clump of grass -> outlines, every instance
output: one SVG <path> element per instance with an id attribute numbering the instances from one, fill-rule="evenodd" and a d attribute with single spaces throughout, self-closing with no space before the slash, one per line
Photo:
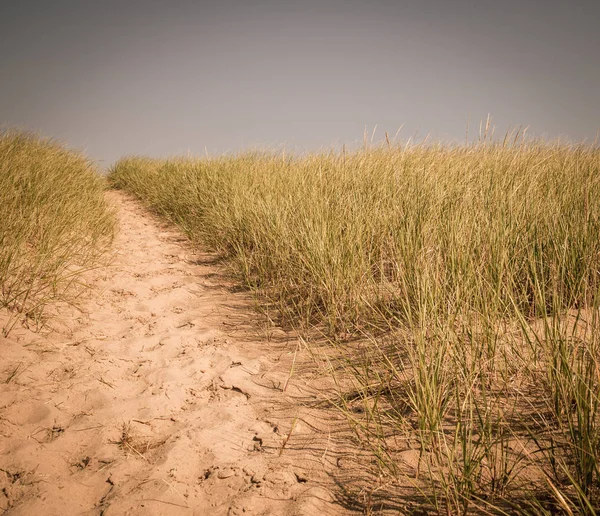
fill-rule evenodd
<path id="1" fill-rule="evenodd" d="M 20 132 L 8 131 L 0 134 L 0 306 L 8 309 L 13 314 L 3 332 L 8 332 L 20 315 L 39 321 L 45 307 L 51 300 L 70 300 L 82 272 L 97 265 L 111 243 L 115 225 L 115 215 L 104 199 L 105 182 L 87 158 L 52 141 Z"/>
<path id="2" fill-rule="evenodd" d="M 116 163 L 109 178 L 115 186 L 128 190 L 182 227 L 190 237 L 222 253 L 247 286 L 258 290 L 286 321 L 306 330 L 320 328 L 340 350 L 342 368 L 365 404 L 359 416 L 344 402 L 339 403 L 363 444 L 371 449 L 381 471 L 394 475 L 403 474 L 395 455 L 400 440 L 418 444 L 420 457 L 415 487 L 423 492 L 431 507 L 440 513 L 463 514 L 473 511 L 526 511 L 543 514 L 555 511 L 593 513 L 600 505 L 600 437 L 599 424 L 600 368 L 598 314 L 600 279 L 600 151 L 592 146 L 512 140 L 500 143 L 484 142 L 459 147 L 437 144 L 373 148 L 347 155 L 323 154 L 295 158 L 258 153 L 212 159 L 153 160 L 131 157 Z M 357 349 L 347 337 L 364 339 Z"/>

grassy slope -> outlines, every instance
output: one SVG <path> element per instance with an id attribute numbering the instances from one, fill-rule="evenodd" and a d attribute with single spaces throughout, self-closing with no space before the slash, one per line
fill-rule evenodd
<path id="1" fill-rule="evenodd" d="M 426 146 L 372 150 L 346 156 L 318 155 L 297 159 L 257 154 L 207 160 L 125 158 L 115 165 L 109 179 L 181 226 L 191 238 L 213 247 L 229 259 L 245 283 L 259 290 L 290 321 L 305 328 L 319 326 L 344 350 L 346 371 L 354 380 L 355 392 L 351 399 L 341 394 L 339 404 L 365 445 L 371 447 L 383 471 L 402 474 L 386 433 L 417 441 L 420 448 L 421 485 L 431 505 L 441 511 L 466 512 L 473 507 L 510 506 L 512 499 L 535 513 L 559 507 L 566 511 L 590 511 L 599 503 L 600 434 L 599 430 L 600 354 L 597 310 L 600 267 L 600 152 L 592 147 L 518 143 L 511 145 L 483 144 L 465 147 Z M 363 335 L 371 342 L 357 354 L 340 341 L 349 334 Z M 356 416 L 351 403 L 361 400 L 363 419 Z"/>
<path id="2" fill-rule="evenodd" d="M 18 132 L 6 132 L 0 135 L 0 306 L 8 308 L 13 314 L 22 314 L 38 320 L 48 302 L 59 299 L 67 299 L 76 292 L 75 287 L 82 272 L 96 265 L 109 246 L 113 235 L 116 218 L 104 199 L 105 181 L 97 174 L 91 162 L 84 157 L 53 142 Z"/>

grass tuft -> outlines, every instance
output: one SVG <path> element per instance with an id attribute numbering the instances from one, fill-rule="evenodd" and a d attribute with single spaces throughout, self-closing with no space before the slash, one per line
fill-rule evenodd
<path id="1" fill-rule="evenodd" d="M 70 300 L 80 284 L 79 280 L 83 272 L 97 265 L 111 243 L 115 226 L 115 215 L 104 199 L 105 180 L 97 173 L 91 162 L 79 153 L 69 150 L 55 142 L 20 132 L 8 131 L 0 134 L 0 307 L 7 308 L 12 315 L 3 331 L 7 333 L 21 315 L 38 323 L 48 302 L 59 300 Z"/>

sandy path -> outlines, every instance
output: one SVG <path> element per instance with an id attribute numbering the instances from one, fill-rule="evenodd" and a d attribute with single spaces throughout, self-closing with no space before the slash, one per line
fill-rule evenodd
<path id="1" fill-rule="evenodd" d="M 306 421 L 306 409 L 297 404 L 310 380 L 294 377 L 283 393 L 295 345 L 280 329 L 262 339 L 258 336 L 246 294 L 233 292 L 209 256 L 194 255 L 178 231 L 156 220 L 123 194 L 110 192 L 121 212 L 121 228 L 116 244 L 117 256 L 113 266 L 96 281 L 96 288 L 80 310 L 65 310 L 63 323 L 44 336 L 20 327 L 0 342 L 0 513 L 15 515 L 126 514 L 163 515 L 242 514 L 341 514 L 342 506 L 334 503 L 326 473 L 332 449 Z M 294 426 L 292 437 L 286 443 L 286 434 Z"/>

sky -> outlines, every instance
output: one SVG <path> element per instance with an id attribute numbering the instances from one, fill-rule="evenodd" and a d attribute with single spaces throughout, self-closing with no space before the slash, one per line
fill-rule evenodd
<path id="1" fill-rule="evenodd" d="M 490 114 L 498 136 L 513 127 L 524 126 L 532 136 L 594 142 L 600 127 L 600 1 L 596 0 L 369 0 L 197 0 L 136 0 L 18 1 L 0 0 L 0 128 L 16 127 L 53 137 L 84 151 L 103 168 L 125 155 L 169 156 L 186 153 L 211 155 L 257 148 L 287 148 L 303 151 L 330 149 L 362 141 L 365 130 L 377 141 L 400 130 L 399 137 L 460 142 L 477 137 L 480 122 Z"/>

